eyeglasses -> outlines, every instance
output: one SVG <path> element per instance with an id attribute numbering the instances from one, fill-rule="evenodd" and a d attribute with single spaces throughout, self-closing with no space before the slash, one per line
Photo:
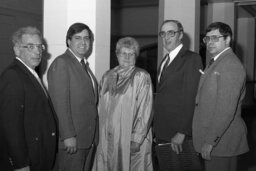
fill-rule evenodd
<path id="1" fill-rule="evenodd" d="M 134 57 L 135 55 L 135 53 L 128 53 L 122 52 L 119 54 L 123 57 L 129 56 L 127 57 L 131 58 L 129 57 Z"/>
<path id="2" fill-rule="evenodd" d="M 227 37 L 224 35 L 219 35 L 221 36 L 215 35 L 211 35 L 213 36 L 206 36 L 203 38 L 203 42 L 206 44 L 210 42 L 210 41 L 214 42 L 218 42 L 219 40 L 219 38 L 223 37 Z"/>
<path id="3" fill-rule="evenodd" d="M 29 49 L 27 50 L 31 52 L 35 50 L 36 48 L 40 51 L 44 51 L 45 50 L 45 46 L 42 44 L 29 44 L 25 45 L 21 45 L 20 47 L 25 48 Z"/>
<path id="4" fill-rule="evenodd" d="M 168 32 L 163 31 L 159 32 L 159 36 L 162 38 L 166 37 L 166 36 L 170 37 L 174 37 L 176 33 L 182 31 L 182 30 L 175 31 L 171 30 L 167 31 Z"/>

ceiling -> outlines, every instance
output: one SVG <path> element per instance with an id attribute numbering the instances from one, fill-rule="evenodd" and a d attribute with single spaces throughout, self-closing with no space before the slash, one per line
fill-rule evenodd
<path id="1" fill-rule="evenodd" d="M 252 17 L 256 17 L 256 0 L 200 0 L 201 4 L 202 5 L 206 5 L 209 3 L 214 3 L 231 2 L 235 2 L 238 7 L 238 11 L 240 8 L 244 10 Z M 133 6 L 154 6 L 158 5 L 159 1 L 160 0 L 111 0 L 112 6 L 114 8 L 135 7 Z M 244 15 L 243 13 L 242 15 Z"/>
<path id="2" fill-rule="evenodd" d="M 240 8 L 244 10 L 252 17 L 256 18 L 256 1 L 243 1 L 239 0 L 241 1 L 235 1 L 236 5 L 237 3 L 238 9 L 238 13 L 239 11 L 239 7 Z M 243 13 L 240 12 L 241 13 L 239 13 L 241 17 L 243 17 Z"/>

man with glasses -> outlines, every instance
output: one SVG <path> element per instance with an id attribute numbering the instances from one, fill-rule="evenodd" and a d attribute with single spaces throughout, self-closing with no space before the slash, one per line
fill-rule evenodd
<path id="1" fill-rule="evenodd" d="M 231 49 L 230 44 L 232 40 L 232 30 L 227 24 L 219 22 L 211 23 L 206 30 L 206 35 L 203 40 L 211 57 L 211 61 L 206 68 L 201 76 L 198 90 L 196 98 L 196 104 L 193 122 L 193 141 L 196 151 L 200 153 L 205 160 L 205 167 L 206 171 L 235 171 L 236 169 L 237 156 L 248 151 L 247 136 L 246 137 L 247 131 L 246 126 L 241 116 L 241 107 L 242 101 L 245 95 L 245 88 L 246 74 L 243 66 L 238 58 Z"/>
<path id="2" fill-rule="evenodd" d="M 61 55 L 56 58 L 51 65 L 48 72 L 48 84 L 49 92 L 53 102 L 59 121 L 60 138 L 59 145 L 59 149 L 57 157 L 57 161 L 55 169 L 63 171 L 85 171 L 90 170 L 91 153 L 98 143 L 98 114 L 97 110 L 98 96 L 98 88 L 96 79 L 94 75 L 91 71 L 88 64 L 88 59 L 91 54 L 94 39 L 93 34 L 89 27 L 82 23 L 74 23 L 69 28 L 67 32 L 66 39 L 67 50 Z"/>
<path id="3" fill-rule="evenodd" d="M 158 75 L 158 82 L 156 92 L 154 108 L 154 116 L 153 125 L 155 138 L 157 146 L 156 147 L 156 151 L 159 165 L 161 170 L 171 170 L 175 169 L 182 170 L 177 162 L 176 165 L 170 167 L 169 157 L 173 152 L 179 161 L 178 156 L 182 150 L 182 145 L 184 141 L 188 141 L 192 142 L 191 136 L 192 132 L 192 120 L 195 103 L 195 97 L 200 76 L 199 70 L 202 69 L 201 57 L 197 54 L 185 48 L 182 42 L 184 32 L 182 24 L 176 20 L 167 20 L 162 23 L 159 35 L 162 39 L 163 43 L 163 49 L 166 54 L 160 65 Z M 168 150 L 161 150 L 162 147 Z"/>
<path id="4" fill-rule="evenodd" d="M 33 27 L 24 27 L 17 30 L 12 36 L 13 48 L 16 57 L 11 65 L 4 70 L 0 78 L 0 135 L 1 147 L 4 151 L 0 153 L 2 160 L 0 163 L 0 170 L 9 171 L 50 171 L 53 165 L 55 159 L 57 138 L 56 135 L 56 117 L 51 102 L 45 89 L 38 75 L 34 69 L 40 64 L 44 47 L 42 43 L 42 36 L 39 30 Z"/>

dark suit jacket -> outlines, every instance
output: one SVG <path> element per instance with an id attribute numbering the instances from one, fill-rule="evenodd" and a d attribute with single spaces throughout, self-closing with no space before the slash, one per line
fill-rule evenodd
<path id="1" fill-rule="evenodd" d="M 82 149 L 89 148 L 93 142 L 96 133 L 98 129 L 97 122 L 98 122 L 97 103 L 98 97 L 94 95 L 95 90 L 93 88 L 92 83 L 90 77 L 86 74 L 84 69 L 82 66 L 72 53 L 67 49 L 66 52 L 60 56 L 55 59 L 51 65 L 48 72 L 48 84 L 49 92 L 53 102 L 59 121 L 60 139 L 59 148 L 64 148 L 63 140 L 72 137 L 77 137 L 77 144 L 78 148 Z M 95 80 L 95 87 L 97 90 L 97 83 Z"/>
<path id="2" fill-rule="evenodd" d="M 196 106 L 193 121 L 193 141 L 196 151 L 200 152 L 203 144 L 206 143 L 210 144 L 214 146 L 212 153 L 213 156 L 233 156 L 244 153 L 248 151 L 247 136 L 247 131 L 246 126 L 241 116 L 241 107 L 242 101 L 245 95 L 245 89 L 246 73 L 241 63 L 237 57 L 233 52 L 232 49 L 228 49 L 220 55 L 214 63 L 210 67 L 205 70 L 203 75 L 201 75 L 200 81 L 196 98 Z"/>
<path id="3" fill-rule="evenodd" d="M 39 83 L 31 72 L 19 61 L 16 58 L 13 63 L 3 72 L 0 78 L 0 113 L 1 141 L 1 145 L 3 145 L 3 153 L 1 153 L 4 164 L 1 165 L 0 168 L 6 171 L 21 168 L 29 165 L 32 171 L 46 171 L 50 170 L 55 158 L 57 138 L 56 133 L 56 124 L 55 115 L 50 99 L 48 99 Z"/>
<path id="4" fill-rule="evenodd" d="M 191 136 L 192 123 L 192 119 L 194 110 L 195 98 L 197 88 L 200 75 L 199 69 L 203 68 L 202 67 L 201 57 L 197 54 L 185 49 L 183 46 L 182 48 L 174 59 L 169 65 L 164 75 L 163 75 L 160 83 L 158 83 L 156 92 L 154 108 L 154 118 L 153 122 L 154 132 L 157 139 L 166 141 L 170 141 L 173 136 L 178 132 Z"/>

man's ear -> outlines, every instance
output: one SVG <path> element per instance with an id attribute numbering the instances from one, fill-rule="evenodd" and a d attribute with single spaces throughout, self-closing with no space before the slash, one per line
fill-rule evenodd
<path id="1" fill-rule="evenodd" d="M 181 41 L 183 37 L 184 33 L 182 30 L 179 35 L 179 40 Z"/>
<path id="2" fill-rule="evenodd" d="M 228 36 L 226 38 L 226 43 L 229 47 L 231 43 L 231 38 L 232 37 Z"/>
<path id="3" fill-rule="evenodd" d="M 68 38 L 67 42 L 69 48 L 70 46 L 70 40 Z"/>
<path id="4" fill-rule="evenodd" d="M 13 48 L 14 52 L 17 57 L 20 56 L 20 50 L 18 46 L 14 46 Z"/>

